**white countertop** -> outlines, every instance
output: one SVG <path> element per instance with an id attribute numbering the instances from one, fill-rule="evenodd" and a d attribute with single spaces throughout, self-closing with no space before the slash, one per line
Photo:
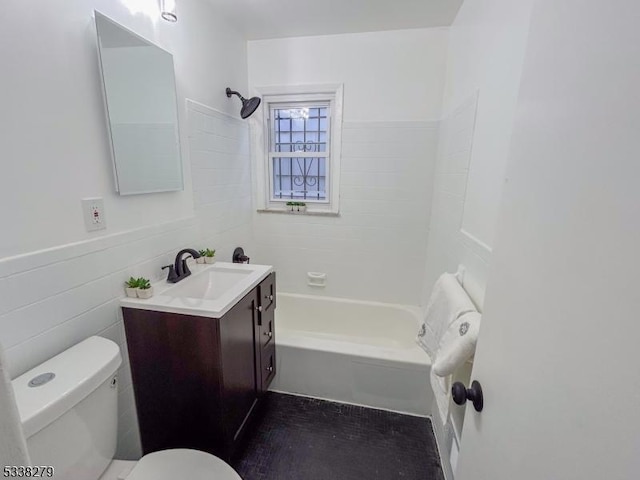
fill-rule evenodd
<path id="1" fill-rule="evenodd" d="M 240 264 L 221 262 L 209 265 L 196 264 L 190 267 L 192 274 L 188 277 L 175 284 L 162 281 L 153 284 L 154 296 L 149 299 L 123 298 L 121 302 L 121 307 L 215 318 L 220 318 L 273 271 L 273 267 L 268 265 Z M 210 283 L 214 281 L 213 273 L 237 275 L 245 276 L 216 298 L 207 298 L 194 292 L 190 292 L 192 286 L 198 285 L 202 291 L 202 285 L 208 285 L 211 289 L 216 287 Z"/>

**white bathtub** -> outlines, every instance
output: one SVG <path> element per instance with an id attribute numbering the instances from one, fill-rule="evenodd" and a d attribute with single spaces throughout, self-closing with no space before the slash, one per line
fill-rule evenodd
<path id="1" fill-rule="evenodd" d="M 275 330 L 277 373 L 271 389 L 277 391 L 303 395 L 419 415 L 430 415 L 433 396 L 428 382 L 430 365 L 428 356 L 414 343 L 419 321 L 418 309 L 396 305 L 311 296 L 279 293 L 277 299 Z"/>

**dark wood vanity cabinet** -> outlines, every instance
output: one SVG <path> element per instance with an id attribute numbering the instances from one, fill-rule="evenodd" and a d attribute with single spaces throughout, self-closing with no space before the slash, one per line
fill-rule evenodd
<path id="1" fill-rule="evenodd" d="M 123 308 L 124 320 L 143 450 L 144 454 L 169 448 L 190 448 L 208 451 L 228 461 L 233 456 L 276 372 L 274 314 L 276 304 L 275 273 L 272 273 L 220 318 L 214 318 Z"/>

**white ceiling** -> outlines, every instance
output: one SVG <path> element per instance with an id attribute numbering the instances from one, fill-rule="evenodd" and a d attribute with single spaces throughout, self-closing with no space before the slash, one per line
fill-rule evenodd
<path id="1" fill-rule="evenodd" d="M 217 10 L 245 34 L 248 40 L 331 34 L 364 32 L 416 28 L 447 26 L 451 25 L 463 0 L 210 0 Z"/>

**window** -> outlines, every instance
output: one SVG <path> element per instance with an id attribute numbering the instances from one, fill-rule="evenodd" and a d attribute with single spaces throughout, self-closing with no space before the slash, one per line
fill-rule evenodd
<path id="1" fill-rule="evenodd" d="M 342 88 L 300 87 L 261 89 L 264 105 L 263 146 L 258 153 L 258 172 L 261 177 L 264 190 L 259 206 L 265 210 L 287 210 L 286 203 L 293 201 L 306 203 L 308 213 L 338 213 L 338 200 L 340 153 Z"/>
<path id="2" fill-rule="evenodd" d="M 329 136 L 329 121 L 330 109 L 328 104 L 313 104 L 305 103 L 286 105 L 270 104 L 270 147 L 269 154 L 272 177 L 272 201 L 282 200 L 327 201 L 327 162 L 330 157 L 328 152 Z"/>

